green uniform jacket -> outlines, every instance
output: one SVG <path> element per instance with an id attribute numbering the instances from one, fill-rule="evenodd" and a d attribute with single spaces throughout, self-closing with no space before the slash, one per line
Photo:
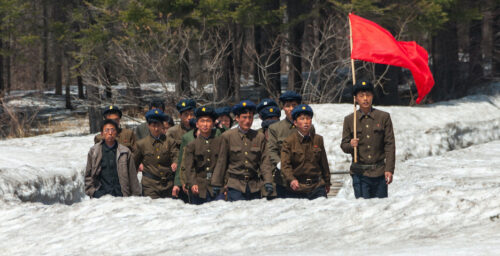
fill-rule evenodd
<path id="1" fill-rule="evenodd" d="M 300 193 L 307 193 L 311 192 L 318 187 L 325 185 L 330 186 L 330 172 L 326 153 L 322 136 L 313 133 L 308 137 L 303 137 L 297 130 L 284 140 L 281 153 L 282 172 L 286 180 L 287 184 L 296 179 L 299 181 L 299 190 L 294 191 Z M 316 181 L 311 184 L 305 184 L 306 179 L 310 179 Z"/>
<path id="2" fill-rule="evenodd" d="M 178 151 L 174 141 L 167 139 L 165 135 L 161 135 L 160 139 L 156 139 L 151 136 L 144 138 L 137 143 L 137 151 L 135 155 L 135 159 L 136 167 L 142 163 L 144 165 L 142 182 L 143 190 L 143 194 L 152 198 L 167 197 L 171 197 L 171 193 L 173 186 L 175 175 L 171 168 L 171 164 L 177 161 Z M 147 177 L 147 173 L 159 178 L 163 178 L 164 182 L 153 178 Z"/>
<path id="3" fill-rule="evenodd" d="M 116 162 L 118 177 L 123 196 L 140 196 L 141 192 L 137 176 L 136 167 L 134 163 L 134 159 L 130 150 L 126 147 L 120 144 L 119 143 L 117 149 Z M 102 149 L 103 141 L 102 141 L 92 146 L 88 153 L 87 163 L 85 171 L 85 192 L 88 196 L 93 197 L 94 193 L 99 189 L 101 185 L 98 178 L 101 172 Z"/>
<path id="4" fill-rule="evenodd" d="M 180 149 L 180 147 L 182 140 L 182 136 L 187 132 L 191 130 L 185 128 L 185 127 L 180 124 L 179 124 L 172 127 L 167 130 L 166 135 L 167 139 L 169 139 L 173 140 L 176 144 L 177 149 Z"/>
<path id="5" fill-rule="evenodd" d="M 150 135 L 150 133 L 147 122 L 146 122 L 139 125 L 135 128 L 135 133 L 137 140 L 140 140 Z"/>
<path id="6" fill-rule="evenodd" d="M 269 163 L 266 145 L 266 141 L 264 135 L 256 131 L 251 129 L 245 134 L 238 127 L 225 132 L 221 136 L 221 143 L 217 163 L 212 178 L 211 185 L 221 187 L 225 185 L 225 181 L 227 177 L 227 186 L 245 194 L 247 183 L 252 193 L 258 192 L 265 183 L 272 183 L 272 168 Z M 249 179 L 244 179 L 245 175 Z"/>
<path id="7" fill-rule="evenodd" d="M 195 139 L 194 133 L 196 132 L 196 129 L 192 129 L 184 134 L 182 137 L 178 158 L 178 167 L 175 176 L 175 180 L 174 184 L 177 186 L 181 187 L 182 185 L 186 184 L 186 178 L 184 174 L 183 160 L 184 149 L 186 145 Z M 221 132 L 219 129 L 216 129 L 216 133 L 215 136 L 220 136 Z"/>
<path id="8" fill-rule="evenodd" d="M 371 165 L 375 168 L 365 169 L 359 169 L 353 162 L 350 169 L 351 174 L 361 174 L 370 177 L 378 177 L 384 175 L 384 171 L 393 173 L 395 168 L 395 141 L 392 123 L 389 113 L 382 111 L 373 108 L 371 112 L 365 115 L 359 109 L 357 112 L 357 138 L 359 138 L 358 149 L 358 165 Z M 344 152 L 354 156 L 354 150 L 349 141 L 353 138 L 353 119 L 354 115 L 350 114 L 344 118 L 343 131 L 342 136 L 341 147 Z"/>
<path id="9" fill-rule="evenodd" d="M 221 137 L 217 137 L 216 130 L 213 130 L 212 135 L 208 139 L 199 136 L 188 144 L 185 148 L 183 164 L 183 172 L 186 178 L 186 183 L 188 187 L 192 187 L 194 185 L 198 185 L 199 197 L 202 198 L 206 198 L 207 192 L 214 197 L 210 181 L 217 162 L 220 145 Z"/>
<path id="10" fill-rule="evenodd" d="M 137 140 L 135 135 L 133 131 L 125 128 L 121 128 L 117 135 L 116 139 L 118 143 L 123 145 L 127 147 L 131 150 L 132 153 L 136 153 L 135 152 L 137 148 L 136 144 Z M 102 134 L 97 134 L 94 138 L 94 143 L 98 143 L 102 141 L 103 139 L 104 138 L 100 135 Z"/>

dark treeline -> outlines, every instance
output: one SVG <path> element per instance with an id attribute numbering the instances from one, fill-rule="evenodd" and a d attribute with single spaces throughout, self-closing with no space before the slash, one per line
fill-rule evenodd
<path id="1" fill-rule="evenodd" d="M 72 108 L 69 85 L 78 84 L 78 96 L 88 102 L 90 115 L 96 114 L 100 104 L 119 101 L 140 107 L 148 98 L 139 85 L 152 82 L 175 87 L 175 94 L 162 96 L 169 102 L 174 102 L 181 97 L 195 97 L 199 102 L 218 104 L 237 101 L 249 97 L 259 98 L 266 97 L 277 98 L 282 90 L 289 89 L 302 93 L 307 103 L 339 102 L 348 100 L 351 81 L 347 13 L 352 12 L 378 23 L 392 32 L 398 40 L 416 41 L 429 51 L 431 68 L 435 77 L 436 85 L 426 100 L 431 102 L 461 97 L 472 87 L 498 76 L 500 40 L 499 0 L 412 0 L 406 1 L 384 0 L 372 1 L 362 0 L 171 0 L 1 0 L 0 6 L 0 95 L 19 89 L 53 89 L 56 95 L 66 95 L 66 108 Z M 408 71 L 400 68 L 356 62 L 358 76 L 376 81 L 379 104 L 413 104 L 416 97 L 413 81 Z M 117 85 L 123 86 L 126 92 L 118 97 L 112 93 Z"/>

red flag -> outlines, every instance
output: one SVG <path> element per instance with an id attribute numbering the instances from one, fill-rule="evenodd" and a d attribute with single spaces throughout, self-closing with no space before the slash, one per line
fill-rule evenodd
<path id="1" fill-rule="evenodd" d="M 415 42 L 398 41 L 386 30 L 374 22 L 367 20 L 353 14 L 349 14 L 350 24 L 352 32 L 352 43 L 351 58 L 371 62 L 382 64 L 392 65 L 406 68 L 410 70 L 414 78 L 418 93 L 417 103 L 420 103 L 425 96 L 430 92 L 434 84 L 434 80 L 428 64 L 428 54 L 426 50 Z"/>

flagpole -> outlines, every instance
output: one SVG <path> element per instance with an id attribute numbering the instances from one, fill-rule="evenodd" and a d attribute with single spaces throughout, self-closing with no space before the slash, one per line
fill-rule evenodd
<path id="1" fill-rule="evenodd" d="M 354 108 L 353 115 L 353 129 L 354 129 L 353 133 L 354 139 L 357 139 L 357 126 L 356 121 L 357 117 L 356 110 L 356 102 L 355 95 L 353 95 L 353 110 Z M 353 88 L 356 82 L 355 67 L 355 65 L 354 60 L 351 58 L 352 79 L 353 83 Z M 353 45 L 352 34 L 351 21 L 349 17 L 348 18 L 349 22 L 350 42 L 351 53 L 352 53 Z M 354 163 L 357 163 L 357 147 L 354 147 Z"/>

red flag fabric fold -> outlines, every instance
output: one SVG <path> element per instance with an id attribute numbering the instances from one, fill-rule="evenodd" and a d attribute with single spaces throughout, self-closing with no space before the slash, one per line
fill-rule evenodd
<path id="1" fill-rule="evenodd" d="M 375 63 L 398 66 L 406 68 L 410 70 L 414 78 L 418 93 L 417 103 L 420 103 L 433 87 L 434 83 L 434 79 L 428 65 L 428 54 L 426 50 L 415 42 L 397 41 L 390 32 L 373 22 L 360 17 L 353 14 L 349 14 L 350 23 L 352 34 L 352 41 L 351 58 Z"/>

